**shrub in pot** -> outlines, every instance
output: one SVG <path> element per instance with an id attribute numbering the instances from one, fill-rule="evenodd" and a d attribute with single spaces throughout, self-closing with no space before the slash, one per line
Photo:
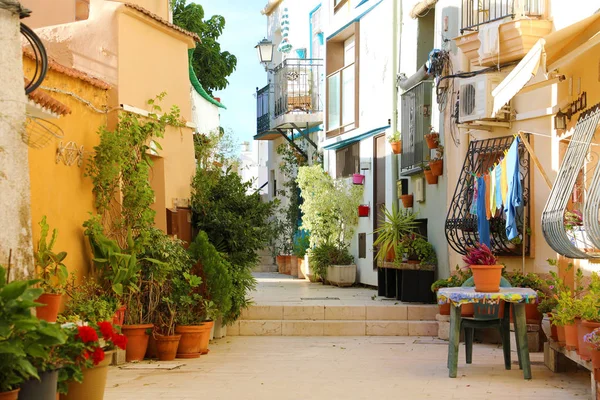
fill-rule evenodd
<path id="1" fill-rule="evenodd" d="M 39 319 L 32 315 L 32 309 L 40 305 L 35 301 L 42 293 L 43 289 L 32 287 L 39 282 L 35 280 L 25 280 L 8 282 L 6 269 L 0 265 L 0 326 L 5 327 L 0 334 L 0 396 L 4 399 L 16 400 L 21 385 L 30 379 L 40 380 L 39 372 L 35 364 L 41 366 L 50 360 L 50 354 L 52 347 L 65 342 L 66 337 L 61 331 L 59 326 Z"/>
<path id="2" fill-rule="evenodd" d="M 36 276 L 39 280 L 39 286 L 45 291 L 36 301 L 45 305 L 36 308 L 36 314 L 38 318 L 43 319 L 49 322 L 55 322 L 59 311 L 65 287 L 67 283 L 68 275 L 67 267 L 63 264 L 63 260 L 68 256 L 66 252 L 55 253 L 53 250 L 57 237 L 58 232 L 55 228 L 50 239 L 48 242 L 49 226 L 44 215 L 39 224 L 41 231 L 40 238 L 34 255 Z"/>
<path id="3" fill-rule="evenodd" d="M 578 346 L 577 330 L 576 319 L 581 316 L 581 308 L 582 304 L 580 299 L 576 299 L 571 291 L 567 290 L 559 292 L 556 309 L 553 313 L 552 321 L 558 326 L 564 328 L 565 340 L 567 349 L 572 350 L 577 350 Z"/>
<path id="4" fill-rule="evenodd" d="M 400 245 L 406 236 L 414 231 L 418 225 L 415 219 L 415 215 L 407 210 L 398 210 L 398 207 L 394 204 L 391 210 L 387 209 L 383 209 L 383 215 L 380 220 L 378 227 L 373 233 L 376 237 L 372 246 L 377 249 L 376 258 L 378 264 L 382 265 L 384 261 L 393 261 L 396 257 L 395 252 L 396 248 Z"/>
<path id="5" fill-rule="evenodd" d="M 405 257 L 408 263 L 424 265 L 434 265 L 437 263 L 437 259 L 435 251 L 432 245 L 424 239 L 421 235 L 415 233 L 411 233 L 406 235 L 397 247 L 395 251 L 396 255 L 396 263 L 402 262 Z"/>
<path id="6" fill-rule="evenodd" d="M 444 146 L 440 145 L 439 145 L 436 150 L 436 155 L 434 158 L 430 160 L 428 165 L 431 170 L 432 175 L 436 177 L 443 175 L 443 158 Z"/>
<path id="7" fill-rule="evenodd" d="M 427 184 L 432 185 L 436 185 L 438 182 L 438 176 L 433 174 L 432 170 L 429 164 L 424 164 L 423 163 L 422 168 Z"/>
<path id="8" fill-rule="evenodd" d="M 337 244 L 329 243 L 323 243 L 310 250 L 309 255 L 309 264 L 314 275 L 318 278 L 322 279 L 324 284 L 329 279 L 328 274 L 330 266 L 351 266 L 354 260 L 350 254 L 347 247 L 342 243 Z"/>
<path id="9" fill-rule="evenodd" d="M 95 324 L 102 321 L 110 321 L 114 319 L 115 312 L 117 308 L 118 301 L 115 296 L 107 295 L 100 285 L 90 277 L 86 277 L 80 285 L 75 284 L 75 277 L 73 274 L 65 289 L 68 300 L 64 309 L 57 319 L 60 323 L 71 322 L 78 323 L 83 322 Z"/>
<path id="10" fill-rule="evenodd" d="M 591 332 L 584 336 L 584 342 L 588 345 L 593 366 L 594 370 L 600 368 L 600 328 L 596 328 Z"/>
<path id="11" fill-rule="evenodd" d="M 401 154 L 402 152 L 402 145 L 401 134 L 398 130 L 388 137 L 388 141 L 391 145 L 392 151 L 395 154 Z"/>
<path id="12" fill-rule="evenodd" d="M 589 346 L 587 346 L 584 340 L 585 335 L 589 334 L 594 330 L 600 327 L 600 278 L 597 273 L 592 273 L 591 277 L 591 281 L 587 289 L 587 293 L 581 298 L 581 320 L 578 325 L 578 347 L 580 356 L 584 359 L 590 359 L 591 353 Z"/>
<path id="13" fill-rule="evenodd" d="M 469 267 L 473 273 L 473 275 L 475 286 L 475 291 L 480 292 L 499 292 L 501 277 L 503 266 L 497 264 L 497 259 L 486 245 L 477 243 L 474 247 L 467 248 L 467 254 L 463 256 L 463 260 Z"/>
<path id="14" fill-rule="evenodd" d="M 68 323 L 63 325 L 64 329 L 68 336 L 66 343 L 58 348 L 62 363 L 62 367 L 59 371 L 58 390 L 61 394 L 61 400 L 100 400 L 104 398 L 104 390 L 109 366 L 115 348 L 125 349 L 128 339 L 125 335 L 119 334 L 110 321 L 104 321 L 97 324 L 79 325 Z"/>
<path id="15" fill-rule="evenodd" d="M 173 292 L 172 297 L 177 306 L 176 323 L 175 332 L 181 336 L 178 345 L 176 355 L 177 358 L 195 358 L 200 357 L 200 348 L 202 335 L 205 329 L 202 325 L 202 317 L 196 312 L 197 306 L 202 300 L 202 296 L 197 292 L 202 282 L 201 278 L 189 272 L 185 272 L 180 276 L 173 277 Z"/>

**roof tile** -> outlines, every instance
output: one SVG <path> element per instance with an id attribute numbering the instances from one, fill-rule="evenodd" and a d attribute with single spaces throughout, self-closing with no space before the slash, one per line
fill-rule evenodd
<path id="1" fill-rule="evenodd" d="M 174 24 L 173 24 L 159 16 L 140 6 L 136 4 L 125 2 L 124 5 L 130 8 L 142 13 L 147 16 L 164 25 L 179 32 L 192 38 L 197 42 L 200 43 L 201 41 L 200 37 L 196 33 L 190 32 Z"/>

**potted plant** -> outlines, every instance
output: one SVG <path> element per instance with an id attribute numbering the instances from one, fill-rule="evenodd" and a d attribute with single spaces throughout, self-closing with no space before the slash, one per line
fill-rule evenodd
<path id="1" fill-rule="evenodd" d="M 36 308 L 36 314 L 38 318 L 43 319 L 49 322 L 55 322 L 60 308 L 63 293 L 68 277 L 67 267 L 63 264 L 63 260 L 67 257 L 67 252 L 54 253 L 53 250 L 57 237 L 57 229 L 53 230 L 49 243 L 48 240 L 49 226 L 46 221 L 45 215 L 40 222 L 41 232 L 36 251 L 34 254 L 36 275 L 39 280 L 39 285 L 44 291 L 37 301 L 45 305 Z"/>
<path id="2" fill-rule="evenodd" d="M 40 375 L 36 365 L 40 367 L 50 362 L 50 354 L 52 347 L 64 343 L 66 339 L 59 326 L 39 319 L 32 315 L 32 309 L 40 304 L 34 301 L 42 294 L 42 288 L 33 288 L 38 282 L 34 280 L 28 280 L 7 282 L 7 270 L 0 265 L 0 325 L 1 329 L 0 336 L 0 399 L 7 400 L 16 400 L 19 395 L 20 386 L 31 379 L 40 380 Z M 45 400 L 45 393 L 40 400 Z"/>
<path id="3" fill-rule="evenodd" d="M 355 283 L 356 275 L 356 266 L 353 262 L 353 258 L 350 254 L 346 245 L 342 244 L 322 243 L 311 250 L 309 260 L 312 271 L 317 277 L 323 280 L 323 283 L 329 282 L 338 286 L 350 286 Z"/>
<path id="4" fill-rule="evenodd" d="M 63 365 L 59 373 L 58 390 L 61 394 L 61 400 L 103 400 L 108 369 L 107 368 L 111 361 L 115 348 L 126 349 L 128 338 L 124 335 L 118 333 L 110 321 L 104 321 L 97 324 L 79 325 L 68 323 L 63 326 L 68 338 L 65 344 L 59 347 L 59 352 Z"/>
<path id="5" fill-rule="evenodd" d="M 86 277 L 80 285 L 75 284 L 75 275 L 72 275 L 65 289 L 65 293 L 69 299 L 66 303 L 65 309 L 59 315 L 57 319 L 61 323 L 69 322 L 80 323 L 97 323 L 102 321 L 113 320 L 117 306 L 117 300 L 114 296 L 110 296 L 105 293 L 100 285 L 90 277 Z"/>
<path id="6" fill-rule="evenodd" d="M 584 341 L 584 337 L 595 329 L 600 328 L 600 278 L 597 273 L 592 273 L 591 277 L 591 281 L 587 289 L 585 294 L 581 299 L 581 319 L 577 325 L 578 333 L 578 343 L 579 353 L 582 359 L 591 359 L 591 351 Z"/>
<path id="7" fill-rule="evenodd" d="M 441 279 L 434 282 L 431 286 L 431 291 L 435 293 L 441 288 L 454 287 L 458 287 L 462 286 L 464 282 L 472 276 L 469 270 L 463 270 L 457 265 L 454 272 L 450 276 L 449 278 Z M 461 307 L 461 316 L 473 316 L 473 304 L 463 304 Z M 450 315 L 450 303 L 439 305 L 439 311 L 440 315 Z"/>
<path id="8" fill-rule="evenodd" d="M 413 199 L 413 194 L 408 194 L 404 195 L 401 195 L 400 198 L 403 204 L 403 207 L 406 208 L 411 208 L 413 207 L 413 203 L 414 197 Z"/>
<path id="9" fill-rule="evenodd" d="M 210 338 L 211 331 L 214 325 L 214 322 L 218 314 L 215 304 L 213 301 L 205 299 L 201 301 L 200 314 L 203 329 L 199 345 L 200 349 L 200 354 L 204 355 L 210 351 L 208 347 Z"/>
<path id="10" fill-rule="evenodd" d="M 393 154 L 401 154 L 402 152 L 402 147 L 401 134 L 398 130 L 388 137 L 388 140 L 391 145 L 392 149 Z"/>
<path id="11" fill-rule="evenodd" d="M 475 291 L 480 292 L 498 292 L 499 290 L 503 265 L 497 264 L 497 259 L 486 245 L 477 243 L 474 247 L 467 248 L 467 254 L 463 256 L 463 260 L 472 271 L 475 285 Z"/>
<path id="12" fill-rule="evenodd" d="M 438 177 L 439 176 L 433 175 L 431 168 L 429 164 L 422 164 L 422 168 L 427 184 L 432 185 L 436 185 L 438 182 Z"/>
<path id="13" fill-rule="evenodd" d="M 512 287 L 529 288 L 535 290 L 538 296 L 536 303 L 528 304 L 525 305 L 527 323 L 534 324 L 540 324 L 543 317 L 541 312 L 538 309 L 538 303 L 546 297 L 547 286 L 545 281 L 540 278 L 536 273 L 530 273 L 524 274 L 517 270 L 516 272 L 506 273 L 505 278 L 510 282 Z M 511 321 L 512 319 L 512 308 L 511 310 Z"/>
<path id="14" fill-rule="evenodd" d="M 431 170 L 432 175 L 437 177 L 443 175 L 443 160 L 444 146 L 440 145 L 438 145 L 436 149 L 436 155 L 434 158 L 429 161 L 429 166 Z"/>
<path id="15" fill-rule="evenodd" d="M 600 328 L 595 328 L 592 332 L 585 335 L 584 338 L 585 343 L 589 346 L 592 363 L 594 369 L 600 368 Z"/>
<path id="16" fill-rule="evenodd" d="M 439 134 L 434 131 L 433 127 L 430 127 L 430 133 L 424 135 L 427 145 L 429 149 L 434 149 L 438 147 L 439 143 Z"/>
<path id="17" fill-rule="evenodd" d="M 200 357 L 200 348 L 202 335 L 206 328 L 202 324 L 202 317 L 196 312 L 198 304 L 202 301 L 202 297 L 198 292 L 199 288 L 202 283 L 202 279 L 194 274 L 185 271 L 181 276 L 175 276 L 173 279 L 173 295 L 174 301 L 177 305 L 176 323 L 175 332 L 181 336 L 177 349 L 176 358 L 196 358 Z"/>
<path id="18" fill-rule="evenodd" d="M 373 247 L 378 249 L 375 258 L 380 265 L 385 261 L 394 261 L 396 257 L 395 250 L 405 237 L 416 229 L 418 225 L 415 219 L 415 215 L 407 211 L 400 211 L 394 204 L 391 210 L 387 209 L 383 209 L 383 215 L 379 222 L 379 227 L 373 233 L 376 237 L 373 243 Z"/>
<path id="19" fill-rule="evenodd" d="M 565 341 L 567 349 L 572 350 L 577 350 L 578 346 L 577 329 L 576 319 L 581 316 L 581 300 L 575 298 L 573 294 L 570 290 L 560 291 L 558 296 L 556 309 L 553 313 L 552 321 L 558 326 L 564 328 Z"/>

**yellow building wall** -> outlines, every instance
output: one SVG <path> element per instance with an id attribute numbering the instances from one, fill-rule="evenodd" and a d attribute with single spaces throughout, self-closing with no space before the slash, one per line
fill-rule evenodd
<path id="1" fill-rule="evenodd" d="M 76 20 L 76 0 L 52 0 L 52 4 L 49 8 L 49 0 L 21 0 L 20 3 L 25 7 L 33 11 L 32 12 L 31 16 L 23 20 L 26 25 L 34 29 L 37 28 L 73 22 Z"/>
<path id="2" fill-rule="evenodd" d="M 164 19 L 169 21 L 170 8 L 169 5 L 169 0 L 118 0 L 118 1 L 131 3 L 140 6 Z"/>
<path id="3" fill-rule="evenodd" d="M 181 110 L 181 116 L 191 122 L 191 107 L 187 44 L 183 41 L 164 32 L 146 23 L 135 16 L 123 12 L 118 15 L 118 96 L 120 104 L 127 104 L 147 110 L 147 100 L 154 98 L 162 92 L 168 93 L 160 105 L 166 111 L 176 104 Z"/>
<path id="4" fill-rule="evenodd" d="M 64 133 L 64 139 L 53 141 L 43 149 L 30 148 L 29 153 L 31 188 L 31 204 L 33 231 L 33 243 L 36 248 L 40 235 L 40 228 L 38 224 L 45 214 L 49 227 L 58 229 L 58 237 L 54 250 L 68 252 L 65 262 L 70 272 L 76 272 L 78 280 L 87 272 L 91 262 L 89 248 L 84 236 L 82 223 L 89 218 L 89 213 L 94 211 L 94 199 L 92 193 L 92 181 L 84 176 L 85 163 L 91 156 L 93 149 L 99 142 L 98 129 L 107 123 L 106 115 L 95 112 L 82 103 L 67 95 L 55 93 L 51 93 L 54 98 L 69 107 L 73 113 L 51 121 L 60 127 Z M 73 93 L 100 108 L 108 103 L 108 92 L 90 85 L 80 80 L 66 76 L 50 70 L 42 85 Z M 84 164 L 81 168 L 76 165 L 67 166 L 61 161 L 56 163 L 56 152 L 60 140 L 65 144 L 71 140 L 85 148 Z M 30 59 L 24 58 L 25 75 L 31 74 L 34 64 Z"/>

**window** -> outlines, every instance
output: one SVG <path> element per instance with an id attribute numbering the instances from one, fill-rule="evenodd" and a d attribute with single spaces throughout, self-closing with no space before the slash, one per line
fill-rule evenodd
<path id="1" fill-rule="evenodd" d="M 334 9 L 334 13 L 338 11 L 348 0 L 333 0 Z"/>
<path id="2" fill-rule="evenodd" d="M 425 143 L 424 136 L 429 130 L 431 123 L 431 106 L 433 85 L 431 81 L 423 81 L 403 94 L 401 100 L 401 132 L 402 144 L 401 169 L 412 171 L 422 163 L 427 160 L 430 152 Z"/>
<path id="3" fill-rule="evenodd" d="M 360 173 L 360 142 L 357 142 L 349 146 L 339 150 L 336 153 L 336 178 L 340 178 L 349 177 L 356 173 Z"/>
<path id="4" fill-rule="evenodd" d="M 329 75 L 327 79 L 328 93 L 327 132 L 338 130 L 335 134 L 340 134 L 345 131 L 353 129 L 357 126 L 356 115 L 356 89 L 357 85 L 355 73 L 356 65 L 356 55 L 357 49 L 355 43 L 355 36 L 353 35 L 342 42 L 334 42 L 331 46 L 335 49 L 332 51 L 341 57 L 337 61 L 343 60 L 343 65 L 338 69 Z"/>

